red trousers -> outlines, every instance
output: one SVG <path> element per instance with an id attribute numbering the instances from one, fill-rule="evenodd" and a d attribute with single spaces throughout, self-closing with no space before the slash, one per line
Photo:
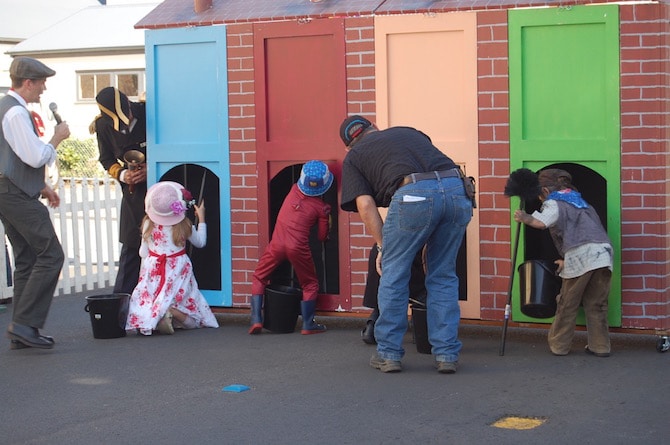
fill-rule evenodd
<path id="1" fill-rule="evenodd" d="M 311 253 L 309 246 L 296 249 L 289 249 L 284 246 L 279 246 L 271 241 L 262 255 L 254 272 L 252 282 L 252 295 L 263 295 L 271 274 L 283 261 L 288 260 L 294 268 L 303 292 L 303 301 L 315 300 L 318 296 L 319 284 Z"/>

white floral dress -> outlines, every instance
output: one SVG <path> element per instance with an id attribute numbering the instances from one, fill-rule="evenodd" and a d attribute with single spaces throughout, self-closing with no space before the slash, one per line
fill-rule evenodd
<path id="1" fill-rule="evenodd" d="M 149 241 L 142 239 L 139 253 L 142 259 L 139 281 L 132 294 L 129 305 L 129 312 L 126 324 L 126 330 L 138 330 L 147 334 L 156 329 L 158 323 L 171 306 L 192 318 L 197 328 L 204 327 L 217 328 L 219 325 L 200 290 L 194 277 L 192 264 L 183 247 L 176 246 L 172 240 L 172 226 L 155 225 Z M 194 247 L 203 247 L 206 243 L 206 223 L 200 223 L 196 231 L 194 226 L 189 240 Z"/>

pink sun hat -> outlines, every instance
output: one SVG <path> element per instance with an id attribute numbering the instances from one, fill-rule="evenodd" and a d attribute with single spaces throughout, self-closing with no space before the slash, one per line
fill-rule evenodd
<path id="1" fill-rule="evenodd" d="M 145 199 L 145 211 L 147 215 L 155 224 L 164 225 L 174 225 L 182 221 L 186 216 L 186 212 L 188 208 L 195 204 L 190 192 L 184 188 L 181 184 L 170 181 L 161 181 L 151 186 L 148 190 Z"/>

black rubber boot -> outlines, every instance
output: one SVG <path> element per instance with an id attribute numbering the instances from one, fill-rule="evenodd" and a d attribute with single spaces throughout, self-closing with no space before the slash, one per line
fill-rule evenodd
<path id="1" fill-rule="evenodd" d="M 361 336 L 364 343 L 373 345 L 377 343 L 374 335 L 374 329 L 375 323 L 379 315 L 378 309 L 374 309 L 366 323 L 366 325 L 361 332 Z"/>
<path id="2" fill-rule="evenodd" d="M 314 315 L 316 306 L 316 300 L 309 301 L 301 301 L 301 307 L 303 323 L 301 334 L 306 335 L 322 333 L 326 331 L 326 326 L 315 323 L 314 319 Z"/>
<path id="3" fill-rule="evenodd" d="M 251 300 L 251 326 L 248 332 L 250 334 L 260 334 L 262 330 L 262 312 L 263 295 L 252 295 Z"/>

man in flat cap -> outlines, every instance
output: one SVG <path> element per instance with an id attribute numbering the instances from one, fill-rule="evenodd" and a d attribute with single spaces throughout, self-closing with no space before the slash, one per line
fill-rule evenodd
<path id="1" fill-rule="evenodd" d="M 28 347 L 51 349 L 55 345 L 52 337 L 42 335 L 39 331 L 44 326 L 64 260 L 64 254 L 51 221 L 48 210 L 40 201 L 40 197 L 46 199 L 49 206 L 56 207 L 60 204 L 60 197 L 45 182 L 45 166 L 54 164 L 57 156 L 56 147 L 71 134 L 66 122 L 56 125 L 53 136 L 47 144 L 40 140 L 30 112 L 27 107 L 27 103 L 39 103 L 41 94 L 46 90 L 45 81 L 56 72 L 36 59 L 22 57 L 14 59 L 10 67 L 11 89 L 0 101 L 0 218 L 13 249 L 15 265 L 12 320 L 7 331 L 11 349 L 22 349 Z"/>
<path id="2" fill-rule="evenodd" d="M 146 152 L 146 116 L 144 103 L 131 102 L 126 95 L 114 87 L 106 87 L 101 90 L 95 98 L 101 112 L 90 126 L 91 133 L 97 133 L 99 153 L 99 161 L 108 174 L 117 180 L 121 186 L 123 195 L 121 206 L 119 229 L 119 239 L 122 244 L 117 275 L 114 287 L 114 293 L 132 293 L 138 281 L 141 261 L 139 250 L 141 242 L 141 224 L 145 213 L 144 201 L 147 189 L 145 156 Z"/>

